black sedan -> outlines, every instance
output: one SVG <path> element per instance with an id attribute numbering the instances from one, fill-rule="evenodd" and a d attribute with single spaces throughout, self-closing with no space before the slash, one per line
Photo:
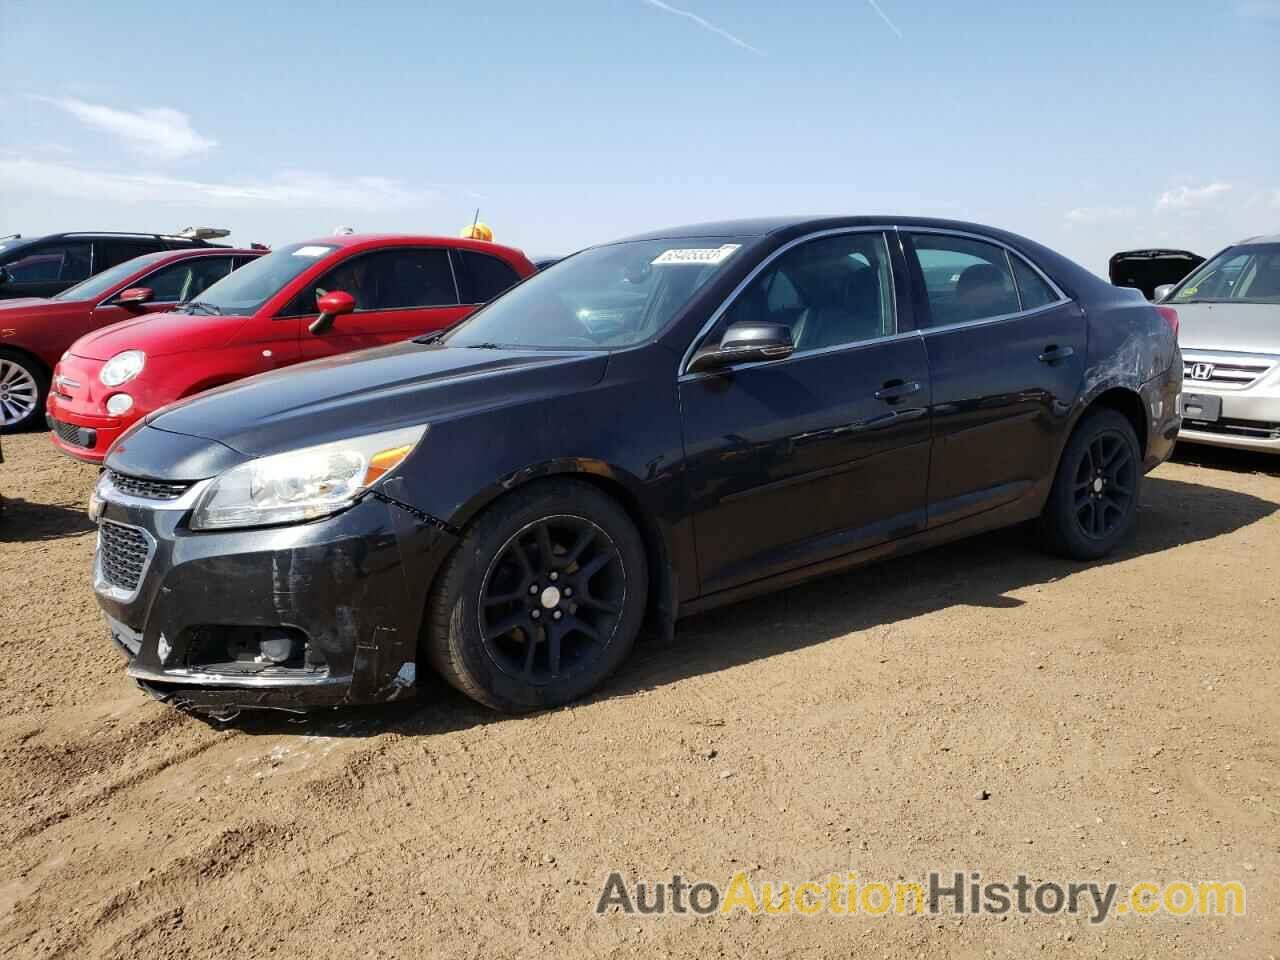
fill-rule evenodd
<path id="1" fill-rule="evenodd" d="M 1096 559 L 1114 548 L 1133 525 L 1142 475 L 1170 455 L 1179 427 L 1181 369 L 1174 312 L 1110 285 L 1043 246 L 1007 232 L 970 224 L 916 218 L 848 217 L 727 222 L 668 230 L 584 250 L 531 277 L 447 332 L 254 378 L 162 410 L 124 436 L 110 454 L 90 508 L 100 525 L 93 586 L 133 677 L 159 698 L 219 716 L 258 706 L 288 709 L 394 700 L 412 694 L 419 669 L 433 669 L 465 693 L 498 710 L 521 711 L 562 704 L 595 689 L 626 657 L 644 623 L 667 630 L 679 617 L 782 585 L 1037 517 L 1046 547 L 1073 559 Z"/>

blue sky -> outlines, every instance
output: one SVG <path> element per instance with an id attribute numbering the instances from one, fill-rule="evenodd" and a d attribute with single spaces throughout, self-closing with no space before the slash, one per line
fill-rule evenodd
<path id="1" fill-rule="evenodd" d="M 538 253 L 557 253 L 653 227 L 726 217 L 778 213 L 900 213 L 968 218 L 1024 232 L 1102 272 L 1109 254 L 1126 246 L 1171 245 L 1207 253 L 1241 236 L 1280 228 L 1280 0 L 956 4 L 911 0 L 791 0 L 584 0 L 439 2 L 179 3 L 0 0 L 0 233 L 80 229 L 170 230 L 193 224 L 230 226 L 235 240 L 280 243 L 327 233 L 335 227 L 455 233 L 479 206 L 499 239 Z"/>

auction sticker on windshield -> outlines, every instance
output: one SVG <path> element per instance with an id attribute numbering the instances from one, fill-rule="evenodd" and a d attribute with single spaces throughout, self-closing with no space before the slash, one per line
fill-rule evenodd
<path id="1" fill-rule="evenodd" d="M 741 244 L 725 244 L 717 248 L 691 248 L 667 250 L 652 261 L 650 265 L 696 264 L 707 265 L 720 264 L 740 248 Z"/>

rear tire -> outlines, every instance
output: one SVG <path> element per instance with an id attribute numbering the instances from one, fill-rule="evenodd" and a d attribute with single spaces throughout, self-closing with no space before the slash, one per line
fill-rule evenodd
<path id="1" fill-rule="evenodd" d="M 1115 410 L 1103 408 L 1086 414 L 1078 424 L 1064 450 L 1049 498 L 1040 519 L 1042 545 L 1049 551 L 1075 560 L 1094 560 L 1107 555 L 1129 534 L 1135 521 L 1142 477 L 1142 454 L 1135 431 L 1127 418 Z"/>
<path id="2" fill-rule="evenodd" d="M 0 433 L 15 433 L 30 429 L 42 420 L 49 387 L 49 379 L 40 363 L 24 353 L 0 348 Z"/>
<path id="3" fill-rule="evenodd" d="M 495 710 L 521 712 L 561 705 L 585 695 L 612 673 L 630 652 L 643 620 L 648 592 L 648 569 L 642 539 L 622 506 L 592 485 L 570 478 L 537 482 L 513 493 L 489 508 L 468 528 L 444 565 L 428 603 L 427 632 L 422 645 L 427 659 L 441 676 L 460 691 Z"/>

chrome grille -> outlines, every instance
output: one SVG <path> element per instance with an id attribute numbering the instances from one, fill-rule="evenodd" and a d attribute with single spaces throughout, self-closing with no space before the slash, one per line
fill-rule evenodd
<path id="1" fill-rule="evenodd" d="M 185 482 L 174 482 L 153 480 L 129 476 L 112 471 L 107 471 L 108 481 L 117 490 L 126 495 L 144 499 L 168 501 L 175 500 L 182 496 L 193 484 Z"/>
<path id="2" fill-rule="evenodd" d="M 149 557 L 149 548 L 145 535 L 136 528 L 104 520 L 99 529 L 99 568 L 102 580 L 113 587 L 132 592 L 138 588 Z"/>
<path id="3" fill-rule="evenodd" d="M 1184 381 L 1190 384 L 1207 383 L 1236 388 L 1247 388 L 1272 369 L 1273 363 L 1259 359 L 1223 359 L 1211 357 L 1199 357 L 1184 353 Z M 1209 376 L 1195 376 L 1198 367 L 1202 373 L 1207 369 Z"/>

